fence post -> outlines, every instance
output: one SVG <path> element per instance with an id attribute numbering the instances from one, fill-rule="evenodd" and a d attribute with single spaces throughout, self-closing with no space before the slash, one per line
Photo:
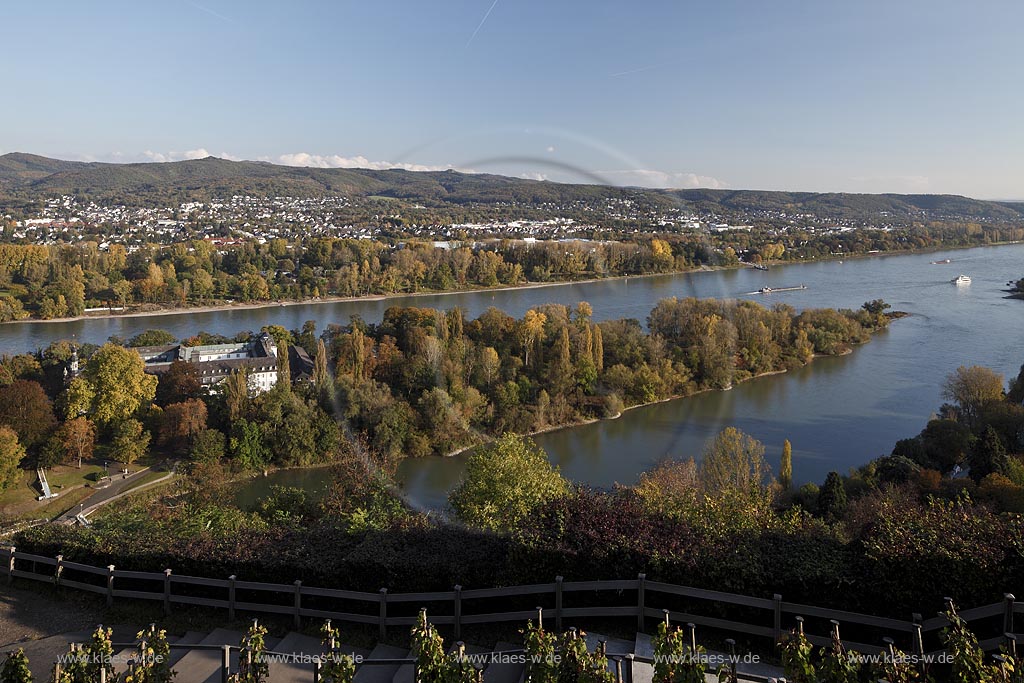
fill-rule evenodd
<path id="1" fill-rule="evenodd" d="M 322 675 L 321 673 L 322 663 L 320 657 L 315 657 L 313 663 L 313 683 L 321 683 L 321 679 Z"/>
<path id="2" fill-rule="evenodd" d="M 294 592 L 294 625 L 296 629 L 301 628 L 301 601 L 302 595 L 301 591 L 302 585 L 301 579 L 294 582 L 295 587 Z"/>
<path id="3" fill-rule="evenodd" d="M 106 597 L 107 606 L 109 607 L 113 605 L 114 576 L 115 566 L 113 565 L 108 565 L 107 568 Z"/>
<path id="4" fill-rule="evenodd" d="M 237 578 L 235 574 L 228 577 L 229 582 L 228 589 L 228 601 L 229 621 L 235 621 L 236 599 L 236 588 L 235 583 Z"/>
<path id="5" fill-rule="evenodd" d="M 386 623 L 387 617 L 387 588 L 382 587 L 379 592 L 380 593 L 379 626 L 379 637 L 381 641 L 385 641 L 387 627 Z"/>
<path id="6" fill-rule="evenodd" d="M 10 585 L 12 584 L 14 578 L 13 573 L 15 569 L 15 554 L 16 550 L 15 546 L 9 546 L 9 560 L 8 567 L 7 584 Z"/>
<path id="7" fill-rule="evenodd" d="M 923 658 L 924 653 L 923 634 L 923 618 L 921 614 L 914 612 L 912 616 L 911 624 L 913 629 L 913 648 L 914 653 L 919 659 L 921 663 L 919 668 L 923 674 L 927 668 Z"/>
<path id="8" fill-rule="evenodd" d="M 1014 608 L 1015 596 L 1010 593 L 1004 594 L 1004 625 L 1003 629 L 1004 633 L 1014 633 Z"/>
<path id="9" fill-rule="evenodd" d="M 462 585 L 455 585 L 454 588 L 454 636 L 457 640 L 461 638 L 462 603 L 462 596 L 461 598 L 462 589 Z"/>
<path id="10" fill-rule="evenodd" d="M 639 573 L 637 581 L 638 604 L 637 617 L 637 628 L 638 632 L 643 632 L 645 619 L 645 573 Z"/>
<path id="11" fill-rule="evenodd" d="M 775 635 L 775 642 L 778 643 L 782 641 L 782 598 L 781 594 L 773 594 L 773 600 L 774 622 L 773 626 Z"/>
<path id="12" fill-rule="evenodd" d="M 59 587 L 60 585 L 63 568 L 63 556 L 59 554 L 56 557 L 56 561 L 54 575 L 54 581 L 55 585 Z"/>
<path id="13" fill-rule="evenodd" d="M 555 600 L 556 622 L 556 631 L 562 632 L 563 586 L 563 576 L 555 576 Z"/>
<path id="14" fill-rule="evenodd" d="M 230 675 L 230 657 L 231 645 L 223 645 L 222 650 L 221 677 L 221 683 L 228 683 Z"/>
<path id="15" fill-rule="evenodd" d="M 164 598 L 163 596 L 164 610 L 165 614 L 171 614 L 171 578 L 172 570 L 168 568 L 164 570 Z"/>

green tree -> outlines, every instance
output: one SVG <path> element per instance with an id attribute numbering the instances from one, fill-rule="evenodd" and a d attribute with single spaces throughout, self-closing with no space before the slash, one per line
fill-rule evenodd
<path id="1" fill-rule="evenodd" d="M 827 519 L 835 520 L 841 518 L 847 507 L 847 496 L 842 478 L 839 473 L 833 471 L 828 474 L 824 483 L 820 490 L 818 498 L 818 510 L 820 515 Z"/>
<path id="2" fill-rule="evenodd" d="M 147 453 L 151 437 L 149 432 L 144 429 L 142 423 L 134 419 L 127 419 L 118 424 L 110 450 L 110 457 L 126 464 L 132 464 Z"/>
<path id="3" fill-rule="evenodd" d="M 270 461 L 273 455 L 265 443 L 263 431 L 260 424 L 243 419 L 239 419 L 233 424 L 229 447 L 230 454 L 242 468 L 249 470 L 259 470 L 266 466 Z"/>
<path id="4" fill-rule="evenodd" d="M 148 404 L 154 399 L 158 381 L 157 376 L 146 374 L 144 363 L 138 353 L 114 344 L 108 343 L 101 347 L 88 361 L 82 375 L 89 384 L 93 394 L 90 409 L 91 416 L 99 424 L 105 426 L 130 418 L 144 405 Z"/>
<path id="5" fill-rule="evenodd" d="M 15 484 L 18 480 L 20 462 L 25 456 L 25 449 L 19 442 L 17 433 L 11 428 L 4 426 L 0 426 L 0 490 L 4 490 Z"/>
<path id="6" fill-rule="evenodd" d="M 173 345 L 177 340 L 173 334 L 164 330 L 156 329 L 150 329 L 135 335 L 128 340 L 127 346 L 132 347 L 143 347 Z"/>
<path id="7" fill-rule="evenodd" d="M 792 486 L 792 479 L 793 475 L 792 462 L 792 446 L 788 439 L 784 441 L 780 464 L 779 478 L 779 482 L 783 489 L 788 491 Z"/>
<path id="8" fill-rule="evenodd" d="M 979 482 L 988 475 L 994 473 L 1006 476 L 1010 471 L 1009 457 L 1002 439 L 994 427 L 988 426 L 981 439 L 977 442 L 968 459 L 969 469 L 969 474 L 974 481 Z"/>
<path id="9" fill-rule="evenodd" d="M 226 442 L 225 435 L 221 432 L 215 429 L 206 429 L 196 434 L 191 449 L 190 456 L 193 461 L 200 462 L 215 462 L 220 460 L 224 456 Z"/>
<path id="10" fill-rule="evenodd" d="M 330 378 L 328 373 L 327 352 L 323 339 L 318 339 L 316 346 L 316 350 L 314 358 L 314 365 L 312 379 L 315 386 L 322 390 L 328 389 L 330 385 Z"/>
<path id="11" fill-rule="evenodd" d="M 531 438 L 507 433 L 491 445 L 476 450 L 469 458 L 464 479 L 450 496 L 449 501 L 459 516 L 468 523 L 492 530 L 513 528 L 537 505 L 566 494 L 570 487 L 556 467 L 551 465 L 545 452 Z"/>

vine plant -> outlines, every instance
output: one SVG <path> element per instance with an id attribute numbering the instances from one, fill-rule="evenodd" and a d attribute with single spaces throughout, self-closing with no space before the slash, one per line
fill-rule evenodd
<path id="1" fill-rule="evenodd" d="M 654 683 L 704 683 L 707 669 L 706 650 L 696 644 L 695 625 L 688 625 L 688 635 L 678 627 L 671 628 L 667 614 L 665 620 L 659 624 L 652 642 L 655 657 L 654 674 Z"/>
<path id="2" fill-rule="evenodd" d="M 325 683 L 352 683 L 356 671 L 355 662 L 351 656 L 336 651 L 337 645 L 340 640 L 340 629 L 333 627 L 331 621 L 327 620 L 321 629 L 322 643 L 328 647 L 329 653 L 322 663 L 321 670 L 321 680 Z"/>
<path id="3" fill-rule="evenodd" d="M 556 650 L 558 640 L 556 635 L 545 631 L 539 616 L 536 626 L 532 621 L 528 621 L 525 629 L 521 630 L 523 637 L 527 661 L 525 683 L 556 683 L 558 679 L 559 659 Z"/>
<path id="4" fill-rule="evenodd" d="M 239 658 L 239 670 L 229 678 L 230 683 L 266 683 L 269 672 L 269 665 L 264 654 L 267 629 L 255 619 L 240 643 L 241 647 Z"/>
<path id="5" fill-rule="evenodd" d="M 174 679 L 176 672 L 170 668 L 170 647 L 165 630 L 156 628 L 155 624 L 150 624 L 149 628 L 136 634 L 137 650 L 129 665 L 124 679 L 125 683 L 169 683 Z"/>
<path id="6" fill-rule="evenodd" d="M 0 669 L 0 683 L 32 683 L 32 676 L 29 666 L 29 661 L 22 647 L 9 653 Z"/>

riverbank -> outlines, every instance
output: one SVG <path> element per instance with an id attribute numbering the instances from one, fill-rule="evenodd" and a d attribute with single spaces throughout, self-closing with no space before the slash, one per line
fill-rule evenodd
<path id="1" fill-rule="evenodd" d="M 705 266 L 697 269 L 635 275 L 601 277 L 553 282 L 535 282 L 486 288 L 471 288 L 441 291 L 404 292 L 344 297 L 322 297 L 299 300 L 286 300 L 271 302 L 222 303 L 205 306 L 156 308 L 125 313 L 111 313 L 47 319 L 28 318 L 0 323 L 4 325 L 24 323 L 63 323 L 94 320 L 132 318 L 266 309 L 282 307 L 381 301 L 398 298 L 450 296 L 479 293 L 500 292 L 597 283 L 607 281 L 647 278 L 732 269 L 734 266 Z"/>
<path id="2" fill-rule="evenodd" d="M 48 319 L 28 318 L 2 322 L 0 325 L 64 323 L 93 320 L 137 318 L 267 309 L 286 307 L 346 303 L 377 302 L 400 298 L 435 297 L 538 289 L 650 278 L 746 269 L 751 267 L 748 263 L 724 266 L 713 266 L 707 265 L 696 268 L 657 273 L 617 275 L 551 282 L 527 282 L 516 285 L 505 285 L 494 287 L 471 287 L 453 290 L 438 291 L 401 292 L 355 296 L 332 296 L 295 300 L 220 303 L 182 307 L 147 304 L 145 310 L 133 310 L 129 312 L 115 312 Z M 888 256 L 906 256 L 944 251 L 958 251 L 978 248 L 1006 246 L 1021 243 L 1015 241 L 978 245 L 939 246 L 905 250 L 881 251 L 872 253 L 831 255 L 812 259 L 786 260 L 773 260 L 765 263 L 770 267 L 780 267 L 793 265 L 850 260 L 860 260 Z"/>
<path id="3" fill-rule="evenodd" d="M 732 385 L 723 389 L 708 388 L 702 389 L 686 394 L 678 394 L 648 402 L 640 403 L 625 407 L 614 415 L 603 417 L 595 417 L 557 425 L 550 425 L 544 428 L 524 433 L 521 435 L 531 437 L 585 426 L 618 419 L 628 412 L 712 392 L 724 392 L 732 390 L 736 385 L 767 377 L 788 374 L 791 369 L 780 369 L 752 375 L 737 381 Z M 440 456 L 432 455 L 424 457 L 430 458 L 434 457 L 449 458 L 454 457 L 495 441 L 497 437 L 491 437 L 478 443 L 462 447 Z M 811 360 L 795 369 L 805 368 L 819 358 L 839 358 L 853 354 L 853 349 L 849 348 L 838 354 L 814 354 Z M 911 314 L 903 312 L 889 313 L 890 320 L 896 320 Z M 885 327 L 871 333 L 873 335 L 889 328 Z M 870 343 L 866 341 L 859 345 Z"/>

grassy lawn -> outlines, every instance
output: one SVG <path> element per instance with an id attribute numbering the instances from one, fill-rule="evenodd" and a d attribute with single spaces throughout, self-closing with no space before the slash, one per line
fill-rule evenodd
<path id="1" fill-rule="evenodd" d="M 95 479 L 89 476 L 102 471 L 102 466 L 93 464 L 83 463 L 83 467 L 79 469 L 73 466 L 60 466 L 46 472 L 47 479 L 50 484 L 52 490 L 56 491 L 63 487 L 68 487 L 78 485 L 85 483 L 94 483 Z"/>
<path id="2" fill-rule="evenodd" d="M 136 475 L 129 491 L 166 476 L 169 473 L 165 471 L 152 471 L 152 470 L 140 475 Z"/>
<path id="3" fill-rule="evenodd" d="M 77 506 L 83 501 L 94 493 L 94 490 L 90 488 L 80 487 L 61 494 L 56 498 L 39 507 L 21 515 L 24 518 L 47 518 L 52 519 Z"/>
<path id="4" fill-rule="evenodd" d="M 16 484 L 0 494 L 0 511 L 18 517 L 27 517 L 44 516 L 42 511 L 49 510 L 53 502 L 45 504 L 36 500 L 41 494 L 35 469 L 21 472 Z M 94 484 L 92 477 L 102 470 L 102 465 L 84 464 L 81 470 L 73 466 L 58 466 L 45 472 L 52 492 L 59 494 L 58 501 L 72 494 L 90 494 L 94 491 L 90 488 L 74 489 L 88 483 Z M 79 499 L 86 496 L 78 495 Z"/>

